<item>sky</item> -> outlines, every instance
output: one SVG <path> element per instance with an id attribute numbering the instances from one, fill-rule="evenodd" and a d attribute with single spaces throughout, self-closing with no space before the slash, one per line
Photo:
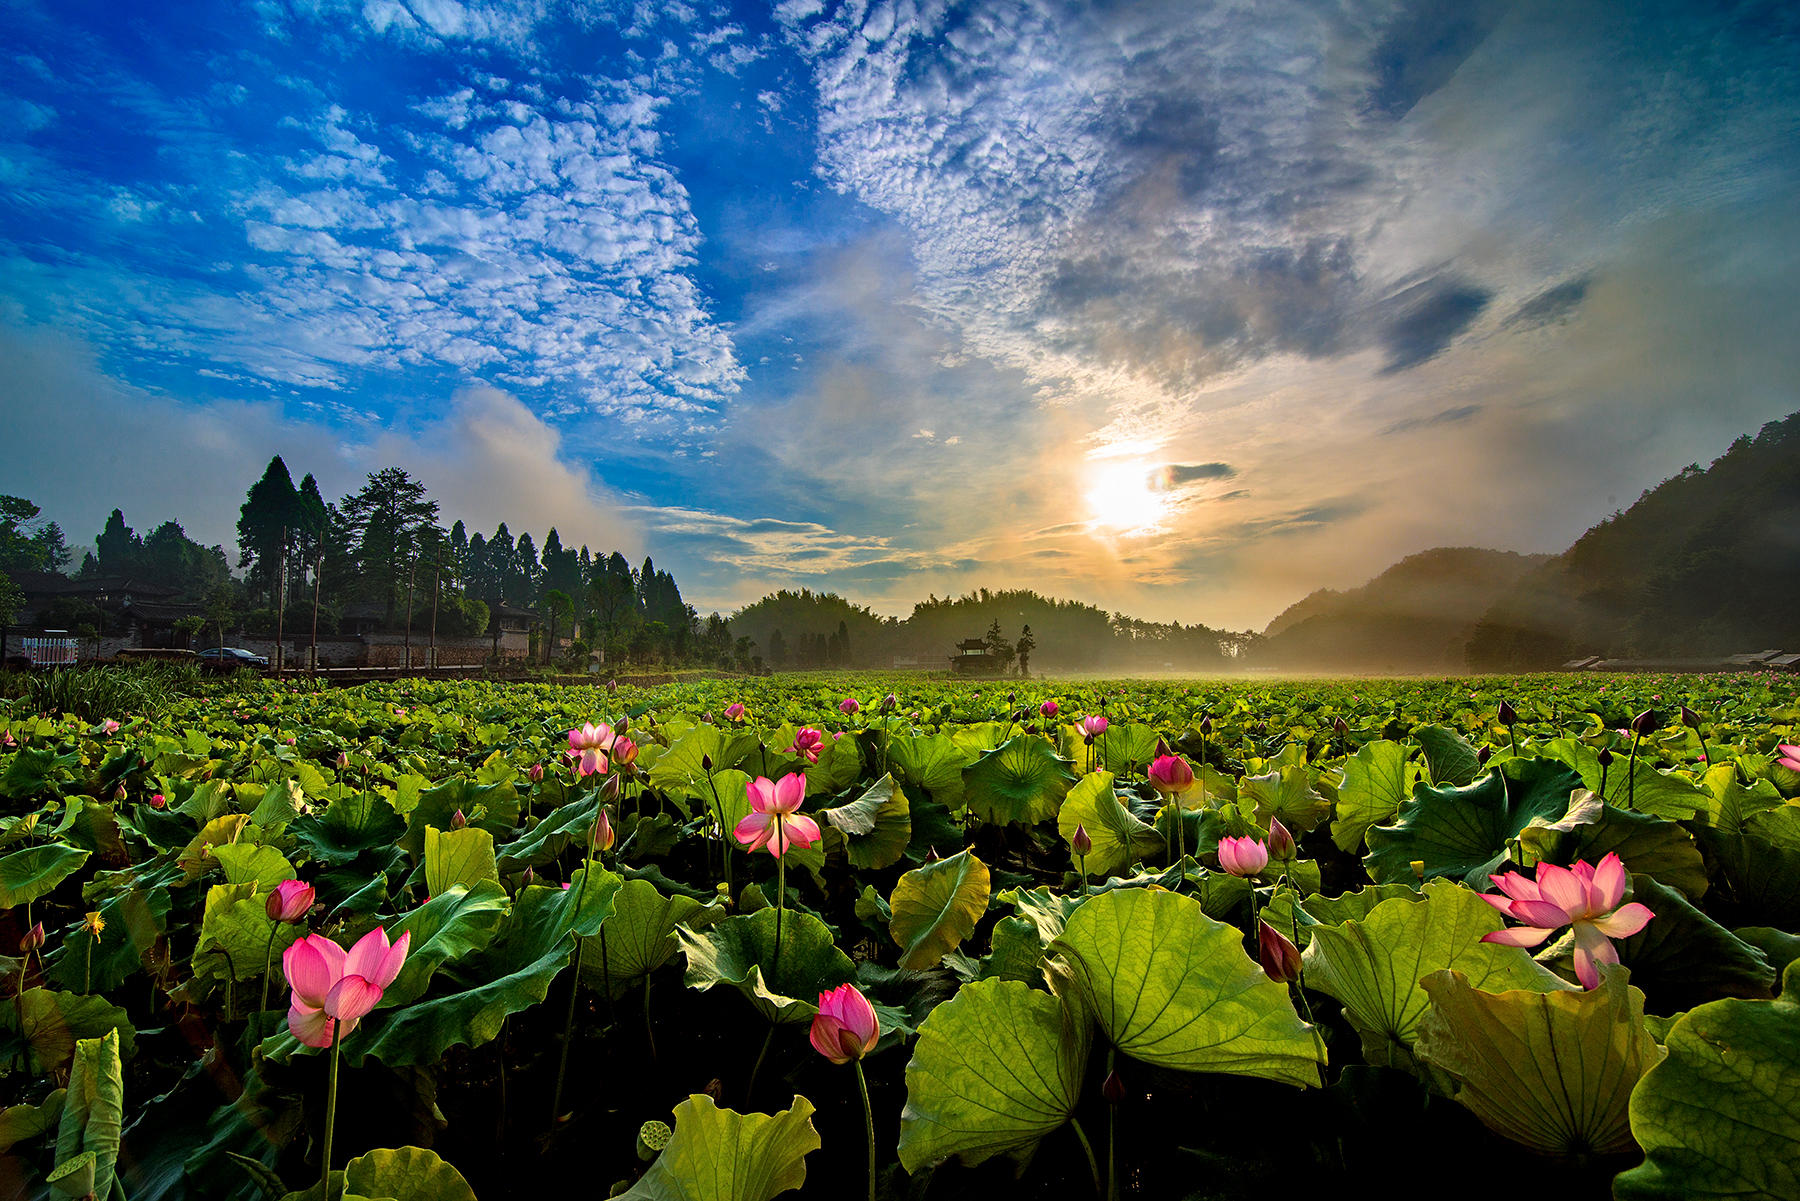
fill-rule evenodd
<path id="1" fill-rule="evenodd" d="M 453 518 L 656 559 L 700 611 L 729 611 L 778 587 L 811 587 L 902 616 L 925 595 L 1022 586 L 1150 619 L 1256 628 L 1315 588 L 1357 586 L 1405 555 L 1443 544 L 1553 553 L 1667 476 L 1800 405 L 1800 8 L 1790 4 L 1455 0 L 774 3 L 410 0 L 196 0 L 178 5 L 0 0 L 0 491 L 27 496 L 84 543 L 117 505 L 140 533 L 172 517 L 201 541 L 234 547 L 237 507 L 273 453 L 337 498 L 382 466 L 406 467 Z"/>

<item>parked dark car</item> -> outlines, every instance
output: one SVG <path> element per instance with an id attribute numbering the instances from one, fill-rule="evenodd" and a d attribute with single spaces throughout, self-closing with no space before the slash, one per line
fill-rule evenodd
<path id="1" fill-rule="evenodd" d="M 269 668 L 269 659 L 265 656 L 257 655 L 245 649 L 232 647 L 212 647 L 201 650 L 196 657 L 203 668 L 218 671 L 230 671 L 241 667 L 262 670 Z"/>

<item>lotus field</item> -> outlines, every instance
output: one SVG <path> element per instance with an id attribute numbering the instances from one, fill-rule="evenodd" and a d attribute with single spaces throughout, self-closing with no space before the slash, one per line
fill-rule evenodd
<path id="1" fill-rule="evenodd" d="M 1646 1198 L 1800 1197 L 1800 680 L 1751 676 L 1311 681 L 946 681 L 916 676 L 796 676 L 597 688 L 416 681 L 332 690 L 251 680 L 208 682 L 139 712 L 0 710 L 0 1045 L 0 1191 L 11 1197 L 462 1199 L 565 1195 L 651 1199 L 1297 1197 L 1343 1187 Z"/>

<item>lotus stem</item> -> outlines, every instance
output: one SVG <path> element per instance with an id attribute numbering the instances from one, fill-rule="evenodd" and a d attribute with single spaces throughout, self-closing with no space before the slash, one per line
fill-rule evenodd
<path id="1" fill-rule="evenodd" d="M 868 1158 L 868 1201 L 875 1201 L 877 1170 L 876 1149 L 872 1110 L 861 1059 L 853 1059 L 864 1111 Z"/>
<path id="2" fill-rule="evenodd" d="M 560 1114 L 572 1035 L 572 1030 L 580 984 L 580 973 L 583 945 L 583 941 L 577 936 L 570 993 L 565 1020 L 559 1064 L 553 1091 L 551 1126 L 553 1131 Z"/>
<path id="3" fill-rule="evenodd" d="M 772 1022 L 753 1066 L 745 1096 L 745 1104 L 747 1109 L 753 1104 L 755 1087 L 761 1068 L 772 1043 L 776 1028 Z"/>
<path id="4" fill-rule="evenodd" d="M 643 980 L 643 1013 L 646 1037 L 653 1061 L 656 1061 L 659 1057 L 652 1025 L 651 995 L 651 976 L 645 976 Z"/>
<path id="5" fill-rule="evenodd" d="M 1628 793 L 1627 808 L 1635 810 L 1635 762 L 1637 755 L 1640 736 L 1634 729 L 1632 746 L 1628 764 Z"/>
<path id="6" fill-rule="evenodd" d="M 272 949 L 279 927 L 279 923 L 273 923 L 265 953 L 265 963 L 262 982 L 262 989 L 258 1013 L 265 1011 L 268 1007 L 267 1000 L 269 988 L 269 979 L 272 967 Z M 91 943 L 90 945 L 90 964 L 91 962 Z"/>
<path id="7" fill-rule="evenodd" d="M 1117 1104 L 1109 1100 L 1108 1105 L 1108 1155 L 1106 1201 L 1117 1201 L 1116 1146 L 1116 1118 Z M 1109 1079 L 1113 1074 L 1114 1068 L 1115 1049 L 1108 1047 L 1107 1071 Z"/>
<path id="8" fill-rule="evenodd" d="M 786 848 L 784 824 L 780 815 L 776 815 L 776 838 L 783 840 L 782 854 L 777 856 L 778 891 L 775 920 L 775 933 L 773 953 L 770 972 L 770 987 L 776 987 L 775 978 L 778 973 L 782 930 L 782 913 L 785 903 L 785 854 Z"/>
<path id="9" fill-rule="evenodd" d="M 1071 1116 L 1070 1123 L 1085 1153 L 1094 1183 L 1097 1199 L 1104 1196 L 1106 1188 L 1092 1145 L 1078 1119 Z"/>
<path id="10" fill-rule="evenodd" d="M 339 1056 L 341 1040 L 335 1020 L 332 1027 L 328 1081 L 328 1095 L 323 1138 L 321 1169 L 321 1196 L 324 1201 L 331 1201 L 330 1175 L 338 1086 Z"/>

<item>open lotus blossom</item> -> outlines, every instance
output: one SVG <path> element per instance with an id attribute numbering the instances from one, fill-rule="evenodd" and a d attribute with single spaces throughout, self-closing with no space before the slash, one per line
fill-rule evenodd
<path id="1" fill-rule="evenodd" d="M 853 716 L 861 709 L 860 703 L 855 697 L 846 697 L 839 705 L 840 710 L 847 716 Z"/>
<path id="2" fill-rule="evenodd" d="M 410 944 L 410 930 L 390 945 L 384 927 L 377 926 L 347 951 L 325 936 L 313 933 L 291 945 L 284 953 L 282 968 L 293 990 L 288 1020 L 290 1032 L 303 1044 L 323 1049 L 350 1032 L 379 1002 L 385 989 L 399 976 Z"/>
<path id="3" fill-rule="evenodd" d="M 810 1030 L 810 1039 L 814 1048 L 835 1064 L 843 1064 L 863 1057 L 875 1048 L 879 1037 L 879 1022 L 872 1004 L 853 984 L 846 983 L 819 995 L 818 1008 Z"/>
<path id="4" fill-rule="evenodd" d="M 1080 723 L 1080 728 L 1085 736 L 1091 738 L 1097 737 L 1106 731 L 1109 724 L 1108 719 L 1102 715 L 1090 715 L 1083 718 Z"/>
<path id="5" fill-rule="evenodd" d="M 1779 744 L 1777 748 L 1779 754 L 1778 765 L 1791 770 L 1800 771 L 1800 745 L 1790 744 Z"/>
<path id="6" fill-rule="evenodd" d="M 805 795 L 806 777 L 799 773 L 788 773 L 778 782 L 759 777 L 747 783 L 747 793 L 753 812 L 738 822 L 734 829 L 734 837 L 751 853 L 766 847 L 771 855 L 779 859 L 792 846 L 796 845 L 804 849 L 819 841 L 822 833 L 814 819 L 797 812 Z"/>
<path id="7" fill-rule="evenodd" d="M 1167 754 L 1154 758 L 1147 771 L 1149 782 L 1158 792 L 1171 795 L 1185 792 L 1194 783 L 1194 774 L 1191 766 L 1179 756 Z"/>
<path id="8" fill-rule="evenodd" d="M 1526 948 L 1537 946 L 1562 927 L 1572 927 L 1575 940 L 1574 962 L 1577 978 L 1589 990 L 1599 985 L 1598 963 L 1618 963 L 1618 953 L 1609 940 L 1637 934 L 1655 914 L 1645 905 L 1635 902 L 1621 906 L 1627 882 L 1627 871 L 1616 853 L 1609 853 L 1595 866 L 1579 860 L 1568 869 L 1549 863 L 1538 864 L 1535 881 L 1513 871 L 1489 879 L 1505 896 L 1482 894 L 1482 898 L 1506 915 L 1524 924 L 1483 935 L 1482 942 Z"/>
<path id="9" fill-rule="evenodd" d="M 823 748 L 824 740 L 821 731 L 811 728 L 802 728 L 797 731 L 793 744 L 787 749 L 805 757 L 809 763 L 817 763 Z"/>
<path id="10" fill-rule="evenodd" d="M 724 717 L 732 721 L 740 721 L 745 717 L 746 708 L 742 702 L 734 702 L 723 710 Z"/>
<path id="11" fill-rule="evenodd" d="M 103 723 L 104 732 L 109 735 L 117 732 L 121 727 L 120 723 L 116 720 L 112 719 L 106 719 Z"/>
<path id="12" fill-rule="evenodd" d="M 1269 858 L 1268 846 L 1262 841 L 1248 836 L 1222 838 L 1218 845 L 1218 855 L 1221 867 L 1231 875 L 1248 878 L 1258 875 L 1267 865 Z"/>
<path id="13" fill-rule="evenodd" d="M 607 752 L 612 750 L 617 737 L 612 728 L 604 723 L 587 723 L 568 732 L 570 758 L 577 760 L 573 765 L 577 776 L 583 777 L 608 770 Z"/>

